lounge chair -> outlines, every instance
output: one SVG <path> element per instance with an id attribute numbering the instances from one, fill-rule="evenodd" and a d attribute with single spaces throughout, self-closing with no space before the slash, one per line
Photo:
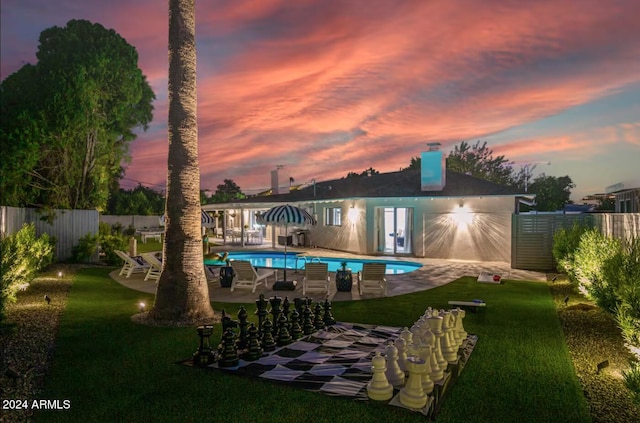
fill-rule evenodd
<path id="1" fill-rule="evenodd" d="M 364 263 L 362 271 L 358 273 L 358 283 L 360 296 L 368 292 L 375 292 L 382 291 L 385 297 L 387 294 L 387 282 L 385 276 L 386 268 L 386 264 L 382 263 Z"/>
<path id="2" fill-rule="evenodd" d="M 156 281 L 159 279 L 162 272 L 162 264 L 160 260 L 156 257 L 154 253 L 146 252 L 148 253 L 141 253 L 141 256 L 145 262 L 149 264 L 149 268 L 146 275 L 144 279 L 146 281 L 150 279 Z"/>
<path id="3" fill-rule="evenodd" d="M 243 260 L 232 260 L 230 263 L 234 270 L 235 275 L 229 291 L 233 291 L 237 288 L 250 288 L 254 294 L 256 287 L 264 282 L 265 285 L 268 289 L 267 277 L 274 276 L 277 280 L 277 270 L 269 270 L 259 274 L 258 272 L 249 261 Z"/>
<path id="4" fill-rule="evenodd" d="M 329 286 L 330 278 L 327 263 L 307 263 L 305 266 L 305 275 L 303 281 L 303 288 L 302 295 L 306 295 L 307 292 L 312 291 L 325 293 L 329 294 Z"/>
<path id="5" fill-rule="evenodd" d="M 113 250 L 124 262 L 124 264 L 119 274 L 121 276 L 126 273 L 126 278 L 130 277 L 132 273 L 139 273 L 146 272 L 150 266 L 139 257 L 131 257 L 126 253 L 120 250 Z"/>

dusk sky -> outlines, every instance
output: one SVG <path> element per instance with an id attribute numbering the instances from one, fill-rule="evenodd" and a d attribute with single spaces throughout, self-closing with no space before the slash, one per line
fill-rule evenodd
<path id="1" fill-rule="evenodd" d="M 296 183 L 337 178 L 372 167 L 381 172 L 397 171 L 436 140 L 447 154 L 460 141 L 486 140 L 496 155 L 504 155 L 517 164 L 551 161 L 550 165 L 538 164 L 533 174 L 569 175 L 576 184 L 572 198 L 576 202 L 585 195 L 603 192 L 606 186 L 619 182 L 640 182 L 640 0 L 509 1 L 505 0 L 225 0 L 198 1 L 196 7 L 197 28 L 199 153 L 203 188 L 213 191 L 226 177 L 235 180 L 246 194 L 269 188 L 271 170 L 282 164 L 281 179 L 295 178 Z M 1 79 L 18 70 L 24 63 L 36 63 L 39 33 L 52 26 L 65 26 L 70 19 L 85 19 L 115 30 L 139 51 L 139 65 L 157 95 L 153 123 L 131 144 L 132 159 L 122 185 L 128 189 L 140 183 L 163 191 L 167 165 L 167 139 L 168 1 L 160 0 L 3 0 L 1 8 Z"/>

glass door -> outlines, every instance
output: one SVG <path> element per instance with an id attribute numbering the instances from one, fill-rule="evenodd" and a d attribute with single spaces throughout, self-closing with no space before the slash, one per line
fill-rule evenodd
<path id="1" fill-rule="evenodd" d="M 408 208 L 400 207 L 398 208 L 380 208 L 377 210 L 378 240 L 378 251 L 388 254 L 408 254 L 412 252 L 413 218 L 413 208 Z"/>

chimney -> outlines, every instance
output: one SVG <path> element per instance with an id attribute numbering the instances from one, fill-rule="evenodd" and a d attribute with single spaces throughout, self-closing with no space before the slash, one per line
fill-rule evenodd
<path id="1" fill-rule="evenodd" d="M 445 158 L 442 151 L 438 150 L 441 144 L 438 142 L 428 143 L 429 151 L 421 153 L 421 191 L 442 191 L 446 184 L 446 167 Z"/>
<path id="2" fill-rule="evenodd" d="M 281 165 L 277 165 L 275 170 L 271 170 L 271 183 L 272 195 L 283 194 L 289 193 L 290 189 L 286 186 L 282 187 L 279 184 L 279 170 L 285 166 Z"/>

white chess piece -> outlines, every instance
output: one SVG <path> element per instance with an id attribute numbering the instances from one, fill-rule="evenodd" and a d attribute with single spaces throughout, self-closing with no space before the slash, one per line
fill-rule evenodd
<path id="1" fill-rule="evenodd" d="M 444 378 L 444 369 L 439 366 L 436 355 L 436 350 L 435 346 L 437 338 L 435 336 L 431 331 L 427 331 L 424 336 L 425 342 L 426 340 L 426 345 L 431 346 L 430 361 L 430 377 L 433 382 L 438 382 Z"/>
<path id="2" fill-rule="evenodd" d="M 457 359 L 457 345 L 452 345 L 452 326 L 451 313 L 447 311 L 440 314 L 443 319 L 443 335 L 440 337 L 441 349 L 444 359 L 449 363 L 454 363 Z"/>
<path id="3" fill-rule="evenodd" d="M 391 399 L 393 395 L 393 387 L 389 382 L 385 374 L 386 366 L 385 358 L 381 356 L 379 350 L 372 359 L 372 368 L 373 376 L 371 381 L 367 385 L 367 391 L 369 398 L 379 401 L 385 401 Z"/>
<path id="4" fill-rule="evenodd" d="M 392 341 L 389 341 L 387 347 L 385 348 L 386 366 L 386 371 L 385 373 L 388 380 L 393 386 L 399 386 L 404 384 L 405 380 L 405 376 L 404 371 L 400 369 L 399 363 L 399 359 L 398 350 Z"/>
<path id="5" fill-rule="evenodd" d="M 407 347 L 406 342 L 403 338 L 398 337 L 395 341 L 395 345 L 397 349 L 398 353 L 398 365 L 403 372 L 406 372 Z"/>
<path id="6" fill-rule="evenodd" d="M 434 346 L 435 354 L 437 361 L 439 367 L 443 369 L 443 372 L 447 368 L 448 362 L 443 356 L 441 348 L 441 342 L 440 340 L 444 334 L 442 331 L 443 322 L 443 318 L 440 316 L 432 316 L 428 321 L 431 331 L 435 335 L 436 339 Z"/>
<path id="7" fill-rule="evenodd" d="M 424 392 L 428 395 L 432 392 L 434 387 L 434 383 L 430 376 L 431 370 L 430 365 L 430 361 L 432 354 L 432 347 L 424 344 L 419 346 L 419 357 L 426 363 L 425 371 L 422 375 L 421 381 Z"/>
<path id="8" fill-rule="evenodd" d="M 422 385 L 422 375 L 426 370 L 426 363 L 418 357 L 414 356 L 407 357 L 407 366 L 409 373 L 409 377 L 405 387 L 400 390 L 399 399 L 404 406 L 415 409 L 419 409 L 425 407 L 427 400 L 427 396 L 424 391 Z"/>

